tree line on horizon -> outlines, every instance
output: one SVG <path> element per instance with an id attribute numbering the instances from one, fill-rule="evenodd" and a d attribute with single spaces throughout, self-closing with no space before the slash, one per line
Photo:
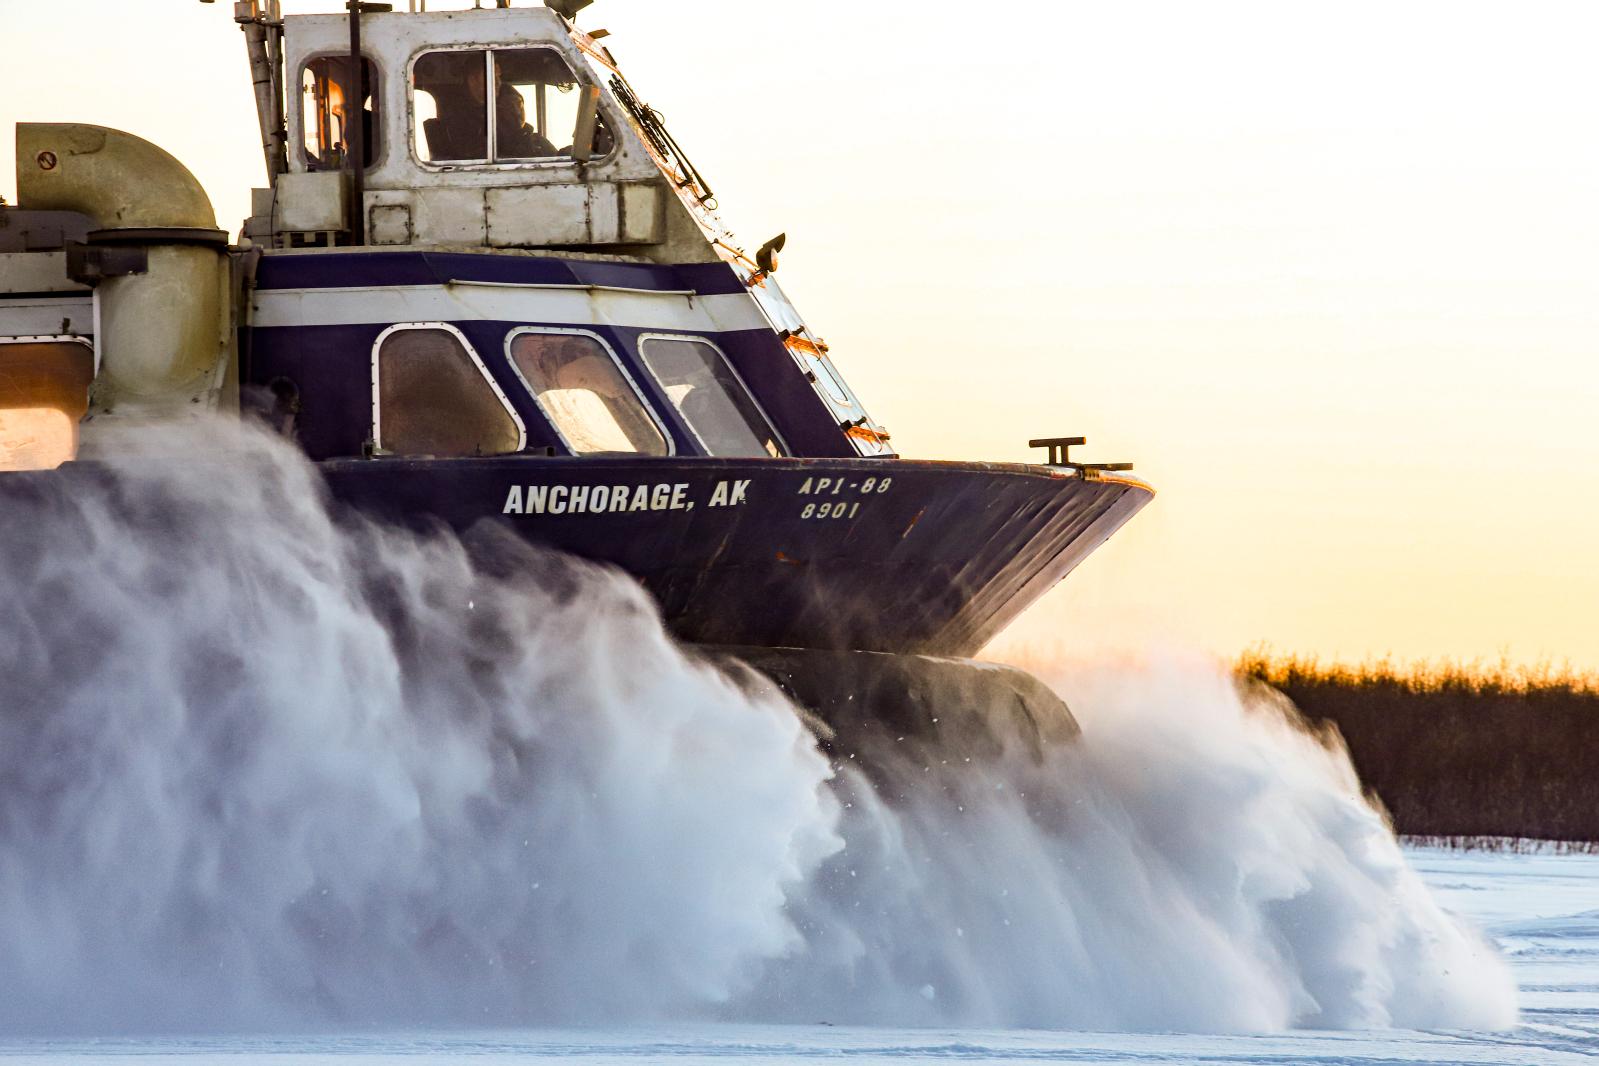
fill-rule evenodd
<path id="1" fill-rule="evenodd" d="M 1405 836 L 1467 844 L 1501 838 L 1599 844 L 1599 675 L 1548 666 L 1424 663 L 1400 666 L 1387 659 L 1352 666 L 1256 650 L 1244 654 L 1235 666 L 1239 678 L 1268 685 L 1285 694 L 1313 726 L 1338 728 L 1363 783 L 1390 813 L 1396 831 Z"/>

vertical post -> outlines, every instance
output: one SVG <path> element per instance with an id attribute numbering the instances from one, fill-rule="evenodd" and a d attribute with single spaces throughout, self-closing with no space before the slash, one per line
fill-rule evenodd
<path id="1" fill-rule="evenodd" d="M 366 244 L 364 196 L 365 147 L 364 67 L 361 42 L 361 30 L 362 0 L 348 0 L 350 39 L 350 71 L 346 86 L 347 163 L 351 168 L 351 197 L 349 227 L 351 243 L 357 247 Z"/>
<path id="2" fill-rule="evenodd" d="M 487 121 L 486 142 L 486 157 L 490 162 L 498 159 L 497 129 L 498 125 L 497 108 L 498 104 L 497 63 L 493 49 L 485 49 L 485 96 Z"/>
<path id="3" fill-rule="evenodd" d="M 271 7 L 263 14 L 258 0 L 244 0 L 235 4 L 235 21 L 243 31 L 246 39 L 264 158 L 269 186 L 285 168 L 285 151 L 286 139 L 283 128 L 281 108 L 276 102 L 279 96 L 280 57 L 274 52 Z"/>
<path id="4" fill-rule="evenodd" d="M 279 173 L 287 171 L 287 92 L 283 45 L 283 27 L 280 0 L 267 0 L 268 57 L 273 78 L 271 107 L 273 128 L 276 141 L 276 165 Z"/>

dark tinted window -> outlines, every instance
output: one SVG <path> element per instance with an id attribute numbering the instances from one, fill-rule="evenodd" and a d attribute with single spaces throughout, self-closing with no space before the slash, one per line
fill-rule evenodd
<path id="1" fill-rule="evenodd" d="M 597 89 L 582 87 L 563 57 L 549 47 L 435 52 L 422 55 L 413 67 L 418 157 L 431 162 L 505 162 L 571 159 L 576 141 L 590 139 L 589 155 L 602 156 L 609 152 L 612 138 L 597 110 Z M 488 131 L 494 130 L 492 147 Z"/>
<path id="2" fill-rule="evenodd" d="M 464 456 L 506 454 L 520 449 L 522 431 L 499 395 L 458 338 L 448 330 L 429 328 L 401 329 L 382 339 L 377 356 L 380 449 L 398 455 Z"/>

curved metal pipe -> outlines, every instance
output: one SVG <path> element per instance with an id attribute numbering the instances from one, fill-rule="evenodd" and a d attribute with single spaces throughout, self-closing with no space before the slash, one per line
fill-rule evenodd
<path id="1" fill-rule="evenodd" d="M 201 184 L 183 164 L 156 145 L 123 131 L 86 124 L 18 123 L 16 130 L 19 205 L 30 210 L 75 210 L 94 218 L 102 229 L 186 228 L 215 230 L 217 224 L 211 203 Z"/>
<path id="2" fill-rule="evenodd" d="M 230 281 L 226 234 L 216 229 L 215 212 L 202 186 L 182 163 L 155 145 L 125 132 L 93 125 L 21 123 L 17 127 L 17 173 L 20 206 L 31 209 L 76 211 L 92 217 L 100 228 L 90 234 L 90 244 L 133 245 L 147 249 L 145 272 L 105 279 L 98 284 L 100 371 L 91 390 L 87 423 L 108 429 L 112 424 L 166 420 L 217 407 L 232 359 Z"/>

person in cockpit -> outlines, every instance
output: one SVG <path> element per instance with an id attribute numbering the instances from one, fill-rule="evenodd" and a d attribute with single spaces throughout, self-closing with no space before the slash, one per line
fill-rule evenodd
<path id="1" fill-rule="evenodd" d="M 513 85 L 502 82 L 497 99 L 497 148 L 499 158 L 542 158 L 562 155 L 553 144 L 526 122 L 526 101 L 521 92 Z"/>
<path id="2" fill-rule="evenodd" d="M 486 75 L 481 53 L 463 53 L 449 58 L 460 70 L 460 84 L 465 91 L 441 98 L 439 118 L 428 122 L 426 132 L 432 157 L 436 161 L 487 159 Z M 496 138 L 498 159 L 551 157 L 559 154 L 554 145 L 526 123 L 526 106 L 521 91 L 496 73 Z"/>

